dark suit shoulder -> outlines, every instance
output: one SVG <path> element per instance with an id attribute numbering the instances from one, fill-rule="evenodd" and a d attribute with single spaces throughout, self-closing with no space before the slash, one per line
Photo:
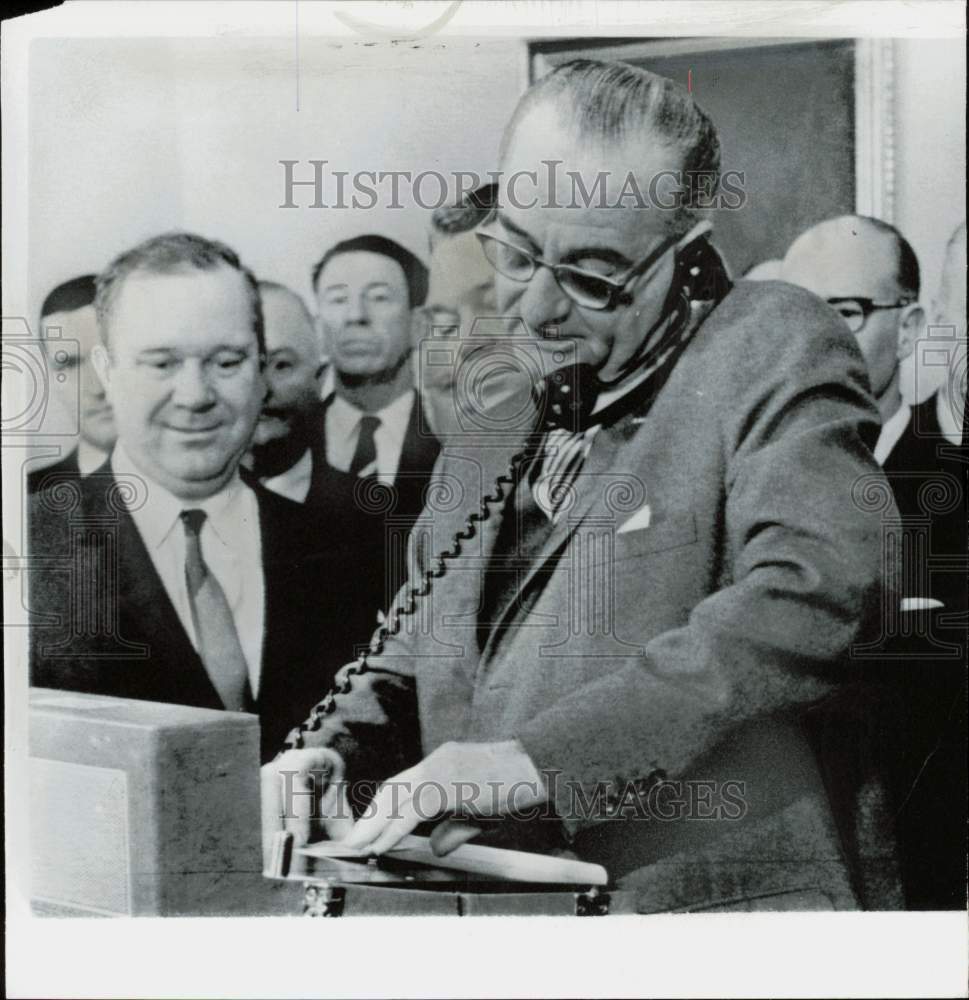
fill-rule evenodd
<path id="1" fill-rule="evenodd" d="M 77 460 L 77 453 L 76 449 L 54 464 L 31 470 L 27 475 L 26 480 L 27 493 L 31 495 L 69 479 L 80 476 Z"/>

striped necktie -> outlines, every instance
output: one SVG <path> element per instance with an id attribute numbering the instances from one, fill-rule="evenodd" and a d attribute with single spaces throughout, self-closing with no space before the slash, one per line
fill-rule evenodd
<path id="1" fill-rule="evenodd" d="M 585 431 L 571 432 L 559 428 L 548 431 L 543 439 L 539 453 L 529 472 L 528 480 L 535 503 L 553 523 L 574 504 L 574 483 L 591 447 L 591 443 L 598 425 Z"/>
<path id="2" fill-rule="evenodd" d="M 180 515 L 185 535 L 185 575 L 190 607 L 200 658 L 226 709 L 230 711 L 245 711 L 248 691 L 248 669 L 239 639 L 232 613 L 224 592 L 205 562 L 201 552 L 200 533 L 206 518 L 206 511 L 199 509 L 183 510 Z"/>

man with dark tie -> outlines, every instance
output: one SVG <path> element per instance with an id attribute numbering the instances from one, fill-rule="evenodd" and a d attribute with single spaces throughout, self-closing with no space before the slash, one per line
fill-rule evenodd
<path id="1" fill-rule="evenodd" d="M 251 439 L 264 394 L 262 313 L 255 281 L 229 247 L 188 233 L 167 233 L 121 254 L 98 278 L 96 302 L 100 339 L 91 356 L 115 415 L 119 438 L 109 462 L 71 489 L 42 491 L 30 506 L 31 680 L 35 685 L 260 714 L 265 749 L 272 749 L 332 673 L 332 658 L 353 653 L 345 627 L 353 618 L 352 579 L 337 604 L 330 581 L 342 558 L 334 541 L 306 530 L 301 506 L 240 479 L 239 462 Z"/>
<path id="2" fill-rule="evenodd" d="M 806 727 L 807 717 L 850 678 L 845 651 L 880 628 L 879 609 L 892 599 L 893 562 L 883 554 L 881 514 L 853 501 L 859 479 L 884 479 L 868 449 L 878 425 L 857 346 L 839 318 L 812 295 L 786 284 L 730 282 L 708 236 L 704 212 L 720 163 L 716 128 L 684 89 L 636 66 L 577 59 L 541 78 L 522 97 L 501 142 L 501 176 L 535 179 L 531 192 L 511 191 L 479 234 L 494 269 L 499 314 L 519 317 L 537 352 L 562 366 L 572 350 L 578 361 L 543 380 L 539 419 L 512 442 L 483 437 L 478 451 L 445 452 L 438 474 L 462 481 L 467 503 L 425 511 L 413 529 L 413 576 L 362 661 L 341 669 L 337 685 L 287 741 L 290 749 L 264 771 L 266 829 L 279 824 L 286 788 L 299 800 L 328 774 L 342 773 L 318 811 L 288 809 L 284 823 L 300 840 L 322 830 L 363 852 L 383 854 L 426 819 L 436 821 L 431 843 L 440 855 L 476 837 L 601 863 L 618 887 L 635 891 L 638 910 L 841 909 L 895 901 L 895 872 L 870 798 L 848 800 L 861 808 L 840 812 Z M 577 175 L 588 198 L 569 197 L 560 184 Z M 549 163 L 561 166 L 555 195 Z"/>
<path id="3" fill-rule="evenodd" d="M 426 266 L 406 248 L 383 236 L 367 235 L 340 242 L 328 250 L 314 268 L 313 283 L 332 376 L 332 391 L 325 400 L 314 472 L 307 503 L 321 502 L 332 496 L 349 497 L 348 509 L 369 519 L 355 556 L 358 571 L 373 581 L 373 607 L 385 610 L 404 578 L 404 550 L 408 534 L 425 501 L 425 491 L 441 445 L 431 430 L 420 391 L 415 387 L 412 351 L 413 311 L 425 302 L 428 278 Z"/>
<path id="4" fill-rule="evenodd" d="M 90 474 L 104 462 L 114 445 L 115 429 L 111 408 L 91 363 L 91 352 L 97 341 L 97 326 L 94 304 L 96 288 L 94 275 L 83 275 L 58 285 L 45 298 L 40 311 L 40 332 L 51 377 L 49 382 L 53 395 L 77 422 L 78 436 L 76 447 L 54 464 L 31 470 L 27 478 L 27 492 L 33 494 L 45 484 L 51 486 L 62 480 Z"/>

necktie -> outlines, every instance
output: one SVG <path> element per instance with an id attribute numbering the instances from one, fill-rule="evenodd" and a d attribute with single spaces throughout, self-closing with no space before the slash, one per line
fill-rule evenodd
<path id="1" fill-rule="evenodd" d="M 248 669 L 239 640 L 231 610 L 223 590 L 203 559 L 200 542 L 200 532 L 206 517 L 206 511 L 199 509 L 188 509 L 179 514 L 184 528 L 186 545 L 185 568 L 186 584 L 199 653 L 208 674 L 227 710 L 243 712 L 246 701 L 248 678 Z"/>
<path id="2" fill-rule="evenodd" d="M 529 483 L 536 505 L 552 522 L 556 521 L 560 513 L 572 506 L 575 481 L 589 450 L 593 434 L 589 431 L 573 433 L 560 429 L 555 429 L 548 432 L 544 437 L 539 455 L 529 471 Z"/>
<path id="3" fill-rule="evenodd" d="M 380 419 L 374 416 L 366 415 L 360 419 L 359 436 L 355 452 L 349 470 L 350 475 L 360 476 L 372 465 L 376 462 L 376 448 L 374 436 L 376 430 L 380 424 Z"/>

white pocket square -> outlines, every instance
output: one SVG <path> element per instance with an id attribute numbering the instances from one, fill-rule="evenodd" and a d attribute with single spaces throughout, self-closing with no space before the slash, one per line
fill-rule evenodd
<path id="1" fill-rule="evenodd" d="M 651 522 L 651 507 L 646 504 L 625 521 L 617 530 L 617 534 L 621 534 L 633 531 L 644 529 L 649 527 Z"/>

